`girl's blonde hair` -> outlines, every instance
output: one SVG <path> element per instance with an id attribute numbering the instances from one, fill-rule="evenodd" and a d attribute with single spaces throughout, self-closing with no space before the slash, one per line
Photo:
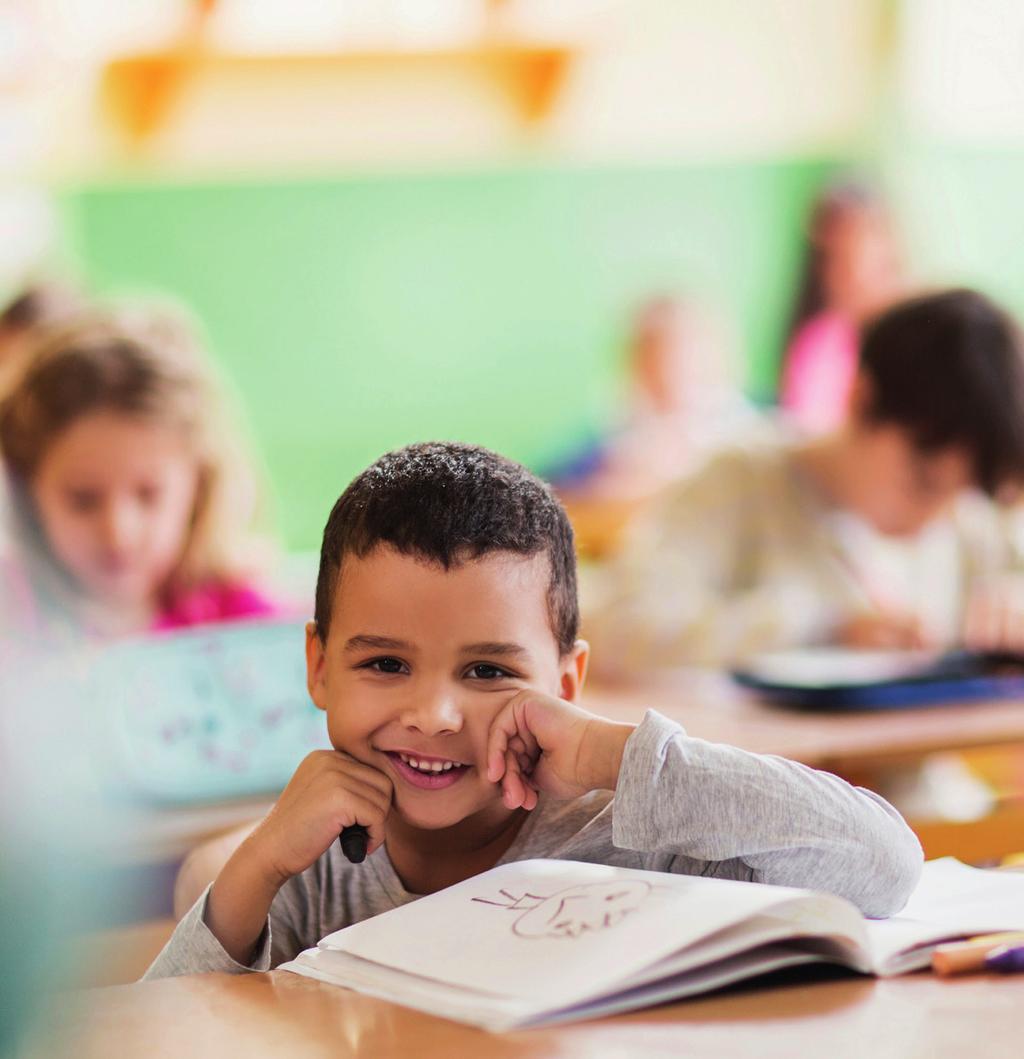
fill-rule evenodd
<path id="1" fill-rule="evenodd" d="M 42 333 L 13 365 L 6 365 L 0 384 L 0 453 L 17 494 L 24 496 L 51 443 L 79 417 L 107 410 L 179 429 L 197 460 L 199 472 L 197 494 L 185 550 L 165 592 L 172 594 L 211 580 L 230 580 L 249 571 L 263 548 L 254 529 L 262 513 L 263 496 L 236 423 L 230 423 L 225 398 L 194 330 L 181 313 L 164 307 L 139 306 L 91 310 L 67 324 Z"/>

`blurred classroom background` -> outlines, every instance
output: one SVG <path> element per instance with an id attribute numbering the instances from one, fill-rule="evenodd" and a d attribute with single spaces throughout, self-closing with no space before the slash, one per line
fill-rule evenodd
<path id="1" fill-rule="evenodd" d="M 668 291 L 705 303 L 733 324 L 743 387 L 757 403 L 771 402 L 800 262 L 808 206 L 828 177 L 853 170 L 885 188 L 917 280 L 974 284 L 1024 310 L 1024 276 L 1014 259 L 1024 228 L 1016 200 L 1024 171 L 1024 76 L 1015 60 L 1024 17 L 1013 0 L 778 0 L 708 4 L 683 0 L 404 0 L 323 4 L 273 0 L 6 2 L 0 7 L 0 126 L 4 157 L 0 291 L 13 295 L 30 277 L 55 268 L 96 292 L 157 291 L 181 298 L 204 323 L 215 354 L 240 394 L 273 484 L 280 524 L 289 549 L 315 549 L 329 498 L 378 453 L 411 440 L 441 436 L 483 443 L 543 470 L 600 432 L 615 412 L 632 315 L 644 300 Z"/>
<path id="2" fill-rule="evenodd" d="M 853 174 L 885 195 L 915 284 L 970 284 L 1024 315 L 1024 212 L 1017 203 L 1024 180 L 1024 8 L 1013 0 L 343 0 L 0 0 L 0 302 L 52 276 L 94 295 L 157 294 L 186 304 L 204 328 L 216 361 L 236 392 L 272 486 L 275 514 L 286 551 L 305 555 L 316 549 L 329 505 L 356 472 L 385 450 L 426 438 L 454 438 L 490 446 L 542 472 L 567 467 L 621 418 L 632 347 L 660 299 L 679 299 L 719 322 L 747 407 L 772 407 L 803 257 L 809 209 L 824 185 Z M 204 821 L 205 833 L 253 814 L 247 803 Z M 22 952 L 25 940 L 8 932 L 0 956 Z"/>

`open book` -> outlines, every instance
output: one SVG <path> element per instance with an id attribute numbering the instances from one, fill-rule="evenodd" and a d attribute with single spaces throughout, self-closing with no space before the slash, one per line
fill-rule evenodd
<path id="1" fill-rule="evenodd" d="M 1024 875 L 980 871 L 948 858 L 930 863 L 904 914 L 888 921 L 866 921 L 851 903 L 834 896 L 796 889 L 553 860 L 534 860 L 500 866 L 447 889 L 329 935 L 282 968 L 434 1014 L 498 1031 L 624 1011 L 704 992 L 775 969 L 811 962 L 839 963 L 864 974 L 895 975 L 926 966 L 937 943 L 972 934 L 1024 928 Z"/>

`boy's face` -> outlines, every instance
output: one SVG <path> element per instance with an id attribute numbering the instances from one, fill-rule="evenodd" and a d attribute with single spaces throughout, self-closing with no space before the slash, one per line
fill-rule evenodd
<path id="1" fill-rule="evenodd" d="M 972 464 L 967 453 L 958 448 L 922 453 L 903 429 L 892 425 L 860 424 L 854 435 L 857 457 L 848 485 L 847 500 L 849 506 L 881 533 L 895 537 L 915 535 L 950 506 L 959 494 L 973 486 Z"/>
<path id="2" fill-rule="evenodd" d="M 335 748 L 386 773 L 394 784 L 393 809 L 411 826 L 426 829 L 448 828 L 471 817 L 496 823 L 510 812 L 501 805 L 500 787 L 486 779 L 486 742 L 492 720 L 512 695 L 525 686 L 573 701 L 580 691 L 586 663 L 585 643 L 561 659 L 547 609 L 549 566 L 546 554 L 526 558 L 507 552 L 492 553 L 446 570 L 381 545 L 364 558 L 345 557 L 336 592 L 327 644 L 321 645 L 312 622 L 307 629 L 308 687 L 315 704 L 327 712 L 328 733 Z"/>

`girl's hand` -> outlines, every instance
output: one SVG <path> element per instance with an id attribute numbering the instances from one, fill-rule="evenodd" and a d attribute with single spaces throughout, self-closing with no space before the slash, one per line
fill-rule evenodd
<path id="1" fill-rule="evenodd" d="M 505 807 L 532 809 L 537 805 L 538 792 L 542 791 L 560 799 L 570 799 L 595 789 L 615 789 L 626 741 L 636 726 L 609 721 L 564 700 L 526 689 L 511 698 L 492 722 L 487 745 L 487 779 L 501 785 Z"/>
<path id="2" fill-rule="evenodd" d="M 909 613 L 889 612 L 878 614 L 865 613 L 850 619 L 838 632 L 836 638 L 839 643 L 847 647 L 862 649 L 922 649 L 929 646 L 929 639 L 918 617 Z"/>
<path id="3" fill-rule="evenodd" d="M 354 823 L 366 826 L 369 834 L 368 855 L 384 843 L 384 823 L 391 806 L 392 782 L 384 773 L 335 750 L 311 752 L 301 763 L 272 810 L 241 847 L 249 864 L 269 882 L 279 886 L 314 863 L 338 838 L 342 829 Z"/>
<path id="4" fill-rule="evenodd" d="M 1024 576 L 1010 574 L 982 586 L 973 592 L 967 606 L 962 640 L 969 649 L 980 651 L 1024 652 Z"/>

